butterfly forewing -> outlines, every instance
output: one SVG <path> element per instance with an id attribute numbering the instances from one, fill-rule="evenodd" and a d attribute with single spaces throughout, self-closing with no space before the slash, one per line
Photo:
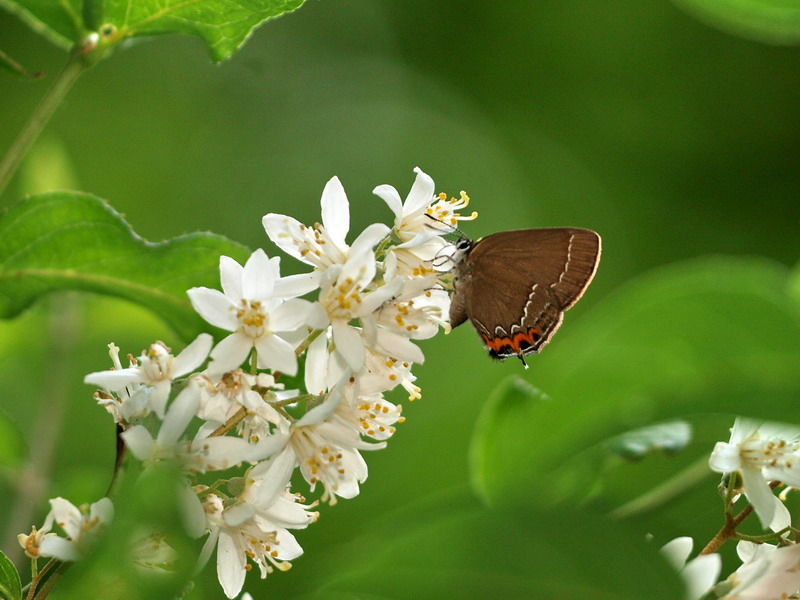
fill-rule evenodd
<path id="1" fill-rule="evenodd" d="M 451 308 L 451 323 L 454 327 L 467 316 L 478 331 L 492 356 L 500 358 L 537 352 L 552 336 L 560 325 L 564 312 L 578 300 L 594 275 L 600 255 L 600 237 L 593 231 L 575 228 L 523 230 L 497 233 L 479 240 L 456 266 L 456 285 Z"/>

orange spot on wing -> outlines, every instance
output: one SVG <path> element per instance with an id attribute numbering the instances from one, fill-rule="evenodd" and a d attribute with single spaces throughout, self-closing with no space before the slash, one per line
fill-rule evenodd
<path id="1" fill-rule="evenodd" d="M 499 357 L 505 357 L 513 354 L 522 355 L 528 348 L 532 347 L 541 336 L 539 330 L 535 328 L 529 328 L 527 332 L 519 332 L 510 337 L 490 337 L 482 333 L 481 336 L 487 348 L 492 356 Z"/>

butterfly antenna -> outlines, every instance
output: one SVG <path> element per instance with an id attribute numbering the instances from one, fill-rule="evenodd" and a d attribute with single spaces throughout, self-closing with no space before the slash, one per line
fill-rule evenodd
<path id="1" fill-rule="evenodd" d="M 464 232 L 454 225 L 445 222 L 437 218 L 430 214 L 426 213 L 425 212 L 425 216 L 449 229 L 449 234 L 457 234 L 460 239 L 470 239 Z M 437 229 L 431 225 L 429 225 L 430 228 Z"/>

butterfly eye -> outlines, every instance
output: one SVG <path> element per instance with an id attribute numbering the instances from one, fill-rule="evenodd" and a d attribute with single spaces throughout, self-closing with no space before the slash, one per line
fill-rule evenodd
<path id="1" fill-rule="evenodd" d="M 469 249 L 472 243 L 469 239 L 461 239 L 456 242 L 456 249 L 462 251 Z"/>

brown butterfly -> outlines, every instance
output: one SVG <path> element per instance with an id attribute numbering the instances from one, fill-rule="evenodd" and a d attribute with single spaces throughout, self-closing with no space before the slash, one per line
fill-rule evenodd
<path id="1" fill-rule="evenodd" d="M 601 237 L 592 230 L 578 228 L 549 228 L 520 230 L 496 233 L 473 242 L 466 239 L 457 242 L 454 259 L 454 288 L 449 315 L 450 325 L 455 328 L 469 318 L 492 358 L 501 359 L 516 355 L 525 364 L 524 355 L 538 353 L 560 326 L 565 312 L 577 302 L 593 278 L 600 259 Z"/>

